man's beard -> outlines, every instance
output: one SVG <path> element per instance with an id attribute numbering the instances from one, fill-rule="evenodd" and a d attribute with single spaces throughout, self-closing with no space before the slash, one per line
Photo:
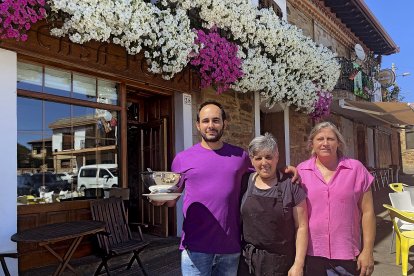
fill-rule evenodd
<path id="1" fill-rule="evenodd" d="M 204 141 L 209 142 L 218 142 L 221 138 L 224 132 L 224 128 L 220 129 L 222 130 L 217 131 L 217 132 L 216 136 L 212 137 L 211 138 L 207 137 L 206 133 L 204 133 L 200 132 L 202 137 Z"/>

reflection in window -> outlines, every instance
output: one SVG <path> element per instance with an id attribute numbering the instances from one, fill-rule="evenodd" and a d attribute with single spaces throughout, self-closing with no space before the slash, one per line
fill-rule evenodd
<path id="1" fill-rule="evenodd" d="M 57 69 L 18 62 L 18 88 L 30 91 L 47 93 L 84 100 L 85 106 L 18 97 L 17 102 L 17 134 L 18 138 L 17 151 L 17 187 L 19 196 L 32 195 L 36 197 L 43 196 L 48 193 L 56 195 L 48 201 L 44 198 L 40 200 L 50 202 L 59 199 L 63 200 L 81 196 L 78 181 L 78 174 L 81 168 L 87 165 L 113 164 L 109 167 L 117 169 L 118 157 L 117 137 L 118 127 L 118 112 L 86 106 L 92 101 L 108 104 L 117 104 L 117 85 L 113 82 Z M 112 186 L 117 185 L 117 179 L 113 176 L 111 182 L 105 183 Z M 92 188 L 99 180 L 95 173 L 95 178 L 90 184 Z"/>
<path id="2" fill-rule="evenodd" d="M 77 74 L 73 74 L 73 86 L 74 98 L 91 101 L 96 101 L 96 79 L 94 78 L 81 75 Z"/>
<path id="3" fill-rule="evenodd" d="M 26 63 L 18 62 L 17 67 L 17 84 L 18 88 L 33 91 L 40 92 L 42 91 L 43 73 L 43 68 L 40 66 Z"/>
<path id="4" fill-rule="evenodd" d="M 49 68 L 45 68 L 45 87 L 44 92 L 56 95 L 69 97 L 70 96 L 71 86 L 71 73 L 67 71 L 65 71 Z"/>
<path id="5" fill-rule="evenodd" d="M 18 74 L 18 79 L 17 88 L 23 90 L 46 93 L 54 95 L 62 96 L 94 102 L 116 105 L 118 104 L 118 100 L 117 83 L 115 82 L 90 76 L 80 74 L 65 70 L 58 69 L 50 67 L 22 62 L 18 62 L 17 66 Z"/>

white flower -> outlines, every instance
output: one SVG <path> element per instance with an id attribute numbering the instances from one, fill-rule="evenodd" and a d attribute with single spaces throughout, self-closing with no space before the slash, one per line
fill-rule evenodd
<path id="1" fill-rule="evenodd" d="M 195 34 L 191 28 L 187 13 L 191 10 L 199 11 L 198 15 L 204 28 L 215 26 L 227 32 L 233 40 L 239 42 L 239 57 L 243 60 L 242 68 L 245 75 L 231 87 L 238 92 L 260 91 L 270 104 L 277 102 L 285 102 L 309 113 L 313 111 L 314 104 L 317 99 L 317 90 L 331 91 L 334 87 L 340 74 L 340 68 L 335 59 L 335 54 L 322 45 L 317 45 L 309 38 L 305 36 L 299 28 L 279 19 L 272 10 L 253 7 L 250 0 L 161 0 L 162 9 L 143 0 L 49 0 L 51 11 L 55 13 L 60 11 L 67 15 L 61 28 L 52 28 L 51 34 L 57 36 L 68 35 L 70 40 L 76 43 L 84 43 L 91 40 L 106 42 L 111 41 L 126 48 L 129 54 L 137 54 L 144 48 L 144 55 L 149 65 L 149 72 L 160 74 L 166 79 L 170 79 L 186 67 L 191 56 L 198 52 L 198 48 L 194 44 Z M 172 3 L 175 7 L 173 12 L 169 8 Z"/>

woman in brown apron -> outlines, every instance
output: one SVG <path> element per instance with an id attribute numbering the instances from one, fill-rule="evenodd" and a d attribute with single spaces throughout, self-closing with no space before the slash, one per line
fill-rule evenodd
<path id="1" fill-rule="evenodd" d="M 242 255 L 239 266 L 238 275 L 272 275 L 277 276 L 287 275 L 292 276 L 303 275 L 304 261 L 307 247 L 308 229 L 306 198 L 306 194 L 300 185 L 292 184 L 290 178 L 286 176 L 281 176 L 277 173 L 278 153 L 276 140 L 267 132 L 264 136 L 258 136 L 249 144 L 249 155 L 256 172 L 251 174 L 246 182 L 247 187 L 241 201 L 241 211 L 243 244 Z"/>

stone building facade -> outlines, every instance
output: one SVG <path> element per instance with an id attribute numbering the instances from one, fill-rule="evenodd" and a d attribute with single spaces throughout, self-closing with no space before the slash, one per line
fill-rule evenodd
<path id="1" fill-rule="evenodd" d="M 202 89 L 200 93 L 192 93 L 192 120 L 195 126 L 197 112 L 200 105 L 202 103 L 210 100 L 219 102 L 223 107 L 226 113 L 228 123 L 225 128 L 223 136 L 223 141 L 239 146 L 245 149 L 254 136 L 255 131 L 254 126 L 255 115 L 254 108 L 254 93 L 248 93 L 245 94 L 228 91 L 219 95 L 218 95 L 214 89 L 210 87 L 211 88 Z M 195 144 L 201 141 L 201 138 L 196 127 L 193 127 L 193 143 Z"/>
<path id="2" fill-rule="evenodd" d="M 325 119 L 331 121 L 336 124 L 344 136 L 346 143 L 345 155 L 358 159 L 367 167 L 384 168 L 391 166 L 397 167 L 401 166 L 400 162 L 399 131 L 389 126 L 368 124 L 366 120 L 361 120 L 349 114 L 345 115 L 338 108 L 331 111 L 331 115 Z M 325 7 L 321 1 L 300 1 L 287 1 L 287 16 L 288 22 L 295 25 L 303 30 L 304 34 L 310 37 L 317 43 L 323 44 L 335 52 L 339 57 L 356 62 L 363 68 L 370 66 L 367 62 L 356 61 L 354 46 L 357 43 L 361 44 L 367 53 L 372 50 L 342 22 L 329 7 Z M 290 108 L 289 117 L 290 160 L 291 164 L 295 165 L 309 157 L 310 152 L 307 141 L 309 132 L 315 124 L 306 114 L 299 113 Z M 352 91 L 337 86 L 333 92 L 335 103 L 338 99 L 365 100 L 355 95 Z M 270 131 L 275 132 L 283 131 L 282 127 L 273 126 Z"/>
<path id="3" fill-rule="evenodd" d="M 402 130 L 400 135 L 401 145 L 401 152 L 403 171 L 405 173 L 410 173 L 410 174 L 414 173 L 414 149 L 410 148 L 407 144 L 407 134 L 406 130 Z"/>

